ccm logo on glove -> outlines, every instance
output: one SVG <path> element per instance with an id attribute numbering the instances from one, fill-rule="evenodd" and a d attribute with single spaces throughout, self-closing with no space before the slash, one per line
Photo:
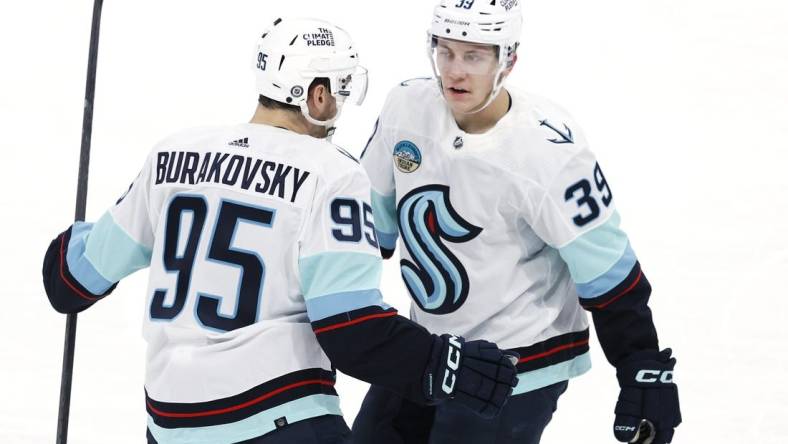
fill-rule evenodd
<path id="1" fill-rule="evenodd" d="M 647 383 L 653 383 L 660 382 L 666 384 L 673 383 L 673 371 L 671 370 L 661 371 L 663 370 L 640 370 L 637 374 L 635 378 L 636 382 Z"/>
<path id="2" fill-rule="evenodd" d="M 456 371 L 458 371 L 461 354 L 460 350 L 462 346 L 456 336 L 452 336 L 448 338 L 449 350 L 447 356 L 447 369 L 446 369 L 442 385 L 442 389 L 445 393 L 450 395 L 453 392 L 456 379 Z"/>
<path id="3" fill-rule="evenodd" d="M 638 428 L 631 426 L 620 426 L 618 425 L 614 427 L 615 432 L 616 431 L 633 432 Z"/>

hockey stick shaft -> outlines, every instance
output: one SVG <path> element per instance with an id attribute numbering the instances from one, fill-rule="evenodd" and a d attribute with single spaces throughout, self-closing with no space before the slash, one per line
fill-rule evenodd
<path id="1" fill-rule="evenodd" d="M 89 164 L 93 117 L 93 111 L 101 12 L 104 0 L 94 0 L 89 53 L 83 117 L 83 124 L 78 176 L 78 180 L 75 215 L 75 221 L 81 221 L 85 219 L 87 196 Z M 57 444 L 67 444 L 71 392 L 77 321 L 77 314 L 68 314 L 66 322 L 65 339 L 63 360 L 56 441 Z"/>

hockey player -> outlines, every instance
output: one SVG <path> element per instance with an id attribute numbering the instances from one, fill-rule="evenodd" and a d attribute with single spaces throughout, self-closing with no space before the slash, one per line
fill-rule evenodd
<path id="1" fill-rule="evenodd" d="M 355 444 L 386 443 L 538 443 L 569 380 L 590 370 L 589 329 L 584 309 L 592 313 L 597 335 L 608 361 L 616 368 L 621 391 L 615 411 L 614 437 L 625 442 L 652 438 L 654 443 L 668 443 L 681 420 L 676 386 L 671 379 L 675 362 L 669 349 L 660 351 L 648 301 L 651 289 L 619 220 L 611 189 L 578 125 L 553 102 L 503 86 L 516 62 L 522 19 L 518 0 L 443 0 L 435 9 L 427 45 L 436 78 L 406 81 L 391 91 L 361 161 L 370 176 L 378 241 L 385 258 L 391 256 L 399 237 L 401 274 L 414 303 L 410 317 L 431 331 L 456 331 L 468 338 L 486 338 L 519 353 L 519 383 L 511 400 L 496 419 L 476 418 L 450 403 L 423 410 L 381 388 L 372 387 L 353 426 Z M 639 427 L 646 420 L 654 427 Z"/>
<path id="2" fill-rule="evenodd" d="M 62 313 L 78 313 L 111 293 L 120 279 L 137 270 L 150 266 L 144 333 L 148 346 L 145 385 L 149 443 L 338 443 L 347 441 L 349 430 L 342 418 L 334 385 L 334 366 L 352 376 L 383 386 L 417 403 L 438 403 L 451 397 L 484 417 L 498 413 L 517 381 L 513 363 L 491 343 L 431 334 L 385 304 L 378 289 L 382 264 L 372 217 L 369 182 L 363 169 L 348 153 L 322 139 L 330 132 L 344 102 L 363 99 L 367 82 L 348 34 L 325 21 L 279 20 L 260 37 L 255 63 L 260 102 L 250 124 L 189 130 L 169 137 L 155 147 L 128 192 L 94 224 L 77 222 L 54 240 L 47 251 L 43 270 L 45 289 L 53 306 Z"/>

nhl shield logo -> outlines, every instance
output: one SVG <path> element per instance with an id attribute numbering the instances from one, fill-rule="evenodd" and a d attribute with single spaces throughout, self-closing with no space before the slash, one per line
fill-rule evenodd
<path id="1" fill-rule="evenodd" d="M 412 173 L 418 169 L 422 161 L 422 157 L 419 148 L 412 142 L 404 140 L 397 143 L 393 152 L 394 162 L 397 169 L 404 173 Z"/>
<path id="2" fill-rule="evenodd" d="M 304 92 L 304 91 L 303 87 L 297 85 L 291 88 L 291 96 L 298 98 L 302 96 Z"/>

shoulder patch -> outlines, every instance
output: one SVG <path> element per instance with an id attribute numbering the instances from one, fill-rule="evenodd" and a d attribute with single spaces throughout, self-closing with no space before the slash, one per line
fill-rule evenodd
<path id="1" fill-rule="evenodd" d="M 404 173 L 412 173 L 418 169 L 422 161 L 422 157 L 419 148 L 412 142 L 406 140 L 402 140 L 396 144 L 393 152 L 394 162 L 397 168 Z"/>

